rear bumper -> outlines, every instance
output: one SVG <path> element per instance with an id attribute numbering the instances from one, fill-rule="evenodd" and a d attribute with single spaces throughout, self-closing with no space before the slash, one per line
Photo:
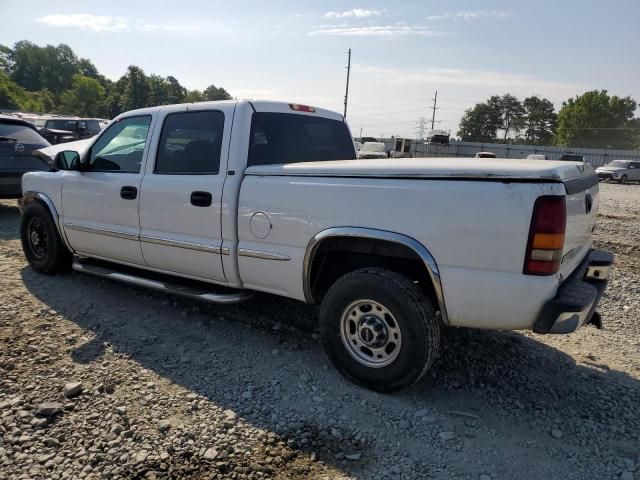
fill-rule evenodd
<path id="1" fill-rule="evenodd" d="M 20 197 L 22 193 L 21 188 L 21 179 L 24 172 L 20 172 L 16 173 L 12 172 L 0 172 L 0 198 L 15 198 Z"/>
<path id="2" fill-rule="evenodd" d="M 542 334 L 561 334 L 573 332 L 582 326 L 589 323 L 595 323 L 599 326 L 599 315 L 594 315 L 597 306 L 607 286 L 609 274 L 614 258 L 613 253 L 597 250 L 591 250 L 590 252 L 567 280 L 561 284 L 555 297 L 547 302 L 542 309 L 533 327 L 534 332 Z"/>
<path id="3" fill-rule="evenodd" d="M 610 179 L 614 179 L 614 177 L 612 173 L 598 172 L 597 175 L 600 180 Z"/>

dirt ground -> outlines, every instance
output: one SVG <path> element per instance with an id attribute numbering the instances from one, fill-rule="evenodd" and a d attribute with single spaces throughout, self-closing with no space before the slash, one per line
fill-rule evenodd
<path id="1" fill-rule="evenodd" d="M 529 333 L 450 329 L 444 334 L 442 354 L 433 370 L 417 386 L 395 395 L 380 395 L 349 384 L 330 365 L 317 339 L 316 308 L 263 294 L 242 305 L 221 307 L 197 303 L 74 273 L 49 277 L 34 273 L 23 259 L 18 233 L 19 213 L 14 201 L 0 201 L 0 479 L 231 478 L 326 479 L 434 478 L 439 479 L 640 479 L 640 185 L 602 184 L 596 246 L 616 252 L 617 264 L 601 306 L 605 330 L 588 327 L 568 336 L 541 336 Z"/>

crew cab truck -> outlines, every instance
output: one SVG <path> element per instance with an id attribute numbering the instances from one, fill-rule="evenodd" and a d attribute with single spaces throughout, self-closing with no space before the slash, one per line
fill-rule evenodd
<path id="1" fill-rule="evenodd" d="M 25 174 L 21 238 L 25 255 L 34 270 L 48 274 L 70 269 L 217 303 L 240 302 L 257 290 L 320 305 L 321 338 L 332 363 L 352 381 L 379 391 L 394 391 L 415 383 L 430 368 L 438 354 L 441 326 L 515 330 L 527 329 L 542 333 L 568 333 L 588 323 L 602 323 L 595 309 L 606 286 L 613 255 L 591 249 L 598 202 L 598 180 L 588 164 L 496 159 L 391 159 L 357 160 L 352 137 L 342 115 L 303 105 L 262 101 L 224 101 L 156 107 L 124 113 L 78 151 L 59 151 L 55 158 L 58 171 Z"/>

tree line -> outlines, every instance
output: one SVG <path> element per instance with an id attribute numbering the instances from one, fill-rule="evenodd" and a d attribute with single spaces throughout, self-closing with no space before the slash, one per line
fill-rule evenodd
<path id="1" fill-rule="evenodd" d="M 202 101 L 232 99 L 225 89 L 212 84 L 203 90 L 187 90 L 174 76 L 147 75 L 140 67 L 133 65 L 129 66 L 126 73 L 116 81 L 106 78 L 89 59 L 79 58 L 67 44 L 39 46 L 27 40 L 16 42 L 12 49 L 0 44 L 0 109 L 19 110 L 37 113 L 55 113 L 88 117 L 112 118 L 125 111 L 149 106 Z"/>
<path id="2" fill-rule="evenodd" d="M 634 114 L 638 106 L 637 102 L 629 97 L 610 96 L 606 90 L 593 90 L 565 101 L 557 114 L 550 100 L 536 96 L 527 97 L 522 101 L 510 94 L 492 96 L 487 100 L 465 111 L 459 124 L 458 136 L 464 141 L 492 143 L 512 143 L 569 147 L 624 149 L 640 149 L 640 118 L 635 118 Z"/>

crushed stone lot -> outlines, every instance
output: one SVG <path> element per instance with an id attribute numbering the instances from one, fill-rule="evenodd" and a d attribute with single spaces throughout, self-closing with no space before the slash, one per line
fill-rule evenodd
<path id="1" fill-rule="evenodd" d="M 382 395 L 352 385 L 333 370 L 319 343 L 316 308 L 265 294 L 237 306 L 215 306 L 143 290 L 76 273 L 48 277 L 34 272 L 23 258 L 19 237 L 19 213 L 14 201 L 0 201 L 0 479 L 345 479 L 609 479 L 640 480 L 640 185 L 618 185 L 601 183 L 600 214 L 595 236 L 596 246 L 614 251 L 617 264 L 601 306 L 605 330 L 586 327 L 569 336 L 541 336 L 530 333 L 448 329 L 443 336 L 443 351 L 436 365 L 419 384 L 398 394 Z"/>

